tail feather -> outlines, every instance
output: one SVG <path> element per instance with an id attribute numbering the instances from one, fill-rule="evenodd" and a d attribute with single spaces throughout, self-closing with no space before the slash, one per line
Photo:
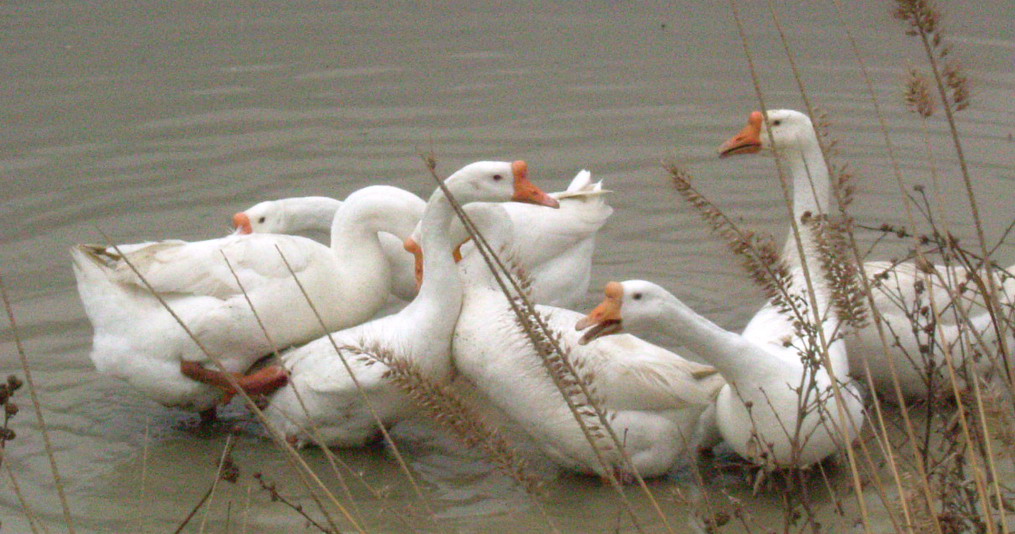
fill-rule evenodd
<path id="1" fill-rule="evenodd" d="M 602 181 L 594 182 L 592 180 L 591 173 L 587 170 L 582 169 L 572 180 L 567 189 L 563 192 L 554 193 L 554 196 L 559 200 L 567 198 L 600 196 L 607 193 L 613 192 L 602 188 Z"/>
<path id="2" fill-rule="evenodd" d="M 157 303 L 150 293 L 135 286 L 119 283 L 117 279 L 116 266 L 123 258 L 113 250 L 99 245 L 82 244 L 71 247 L 70 252 L 79 295 L 86 312 L 96 330 L 107 327 L 117 323 L 128 324 L 139 316 L 139 312 Z"/>

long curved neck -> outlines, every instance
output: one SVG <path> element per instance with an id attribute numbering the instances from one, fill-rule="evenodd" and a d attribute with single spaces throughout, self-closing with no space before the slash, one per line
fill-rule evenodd
<path id="1" fill-rule="evenodd" d="M 779 155 L 787 165 L 793 181 L 793 213 L 799 227 L 805 250 L 808 256 L 813 256 L 814 238 L 808 225 L 801 222 L 805 214 L 817 215 L 829 213 L 830 188 L 829 173 L 814 133 L 806 132 L 806 138 L 801 140 L 795 148 L 783 151 Z M 785 245 L 784 256 L 792 266 L 799 264 L 799 254 L 791 233 L 790 238 Z"/>
<path id="2" fill-rule="evenodd" d="M 760 376 L 771 376 L 778 373 L 785 365 L 762 348 L 744 338 L 739 334 L 727 331 L 701 315 L 670 294 L 663 304 L 663 308 L 661 325 L 666 333 L 695 352 L 719 370 L 731 383 L 746 380 L 755 380 Z"/>
<path id="3" fill-rule="evenodd" d="M 406 313 L 427 315 L 427 319 L 422 322 L 428 327 L 440 329 L 445 328 L 452 329 L 457 321 L 462 299 L 462 285 L 452 253 L 452 244 L 449 234 L 449 228 L 454 217 L 453 209 L 442 191 L 438 190 L 433 193 L 426 207 L 422 220 L 421 246 L 423 251 L 423 281 L 417 296 L 406 308 Z"/>
<path id="4" fill-rule="evenodd" d="M 296 232 L 320 230 L 325 230 L 331 227 L 334 217 L 342 202 L 333 198 L 312 196 L 313 197 L 303 197 L 283 199 L 278 201 L 283 207 L 286 217 L 286 223 L 289 232 Z"/>
<path id="5" fill-rule="evenodd" d="M 376 195 L 345 202 L 334 216 L 331 226 L 331 248 L 341 259 L 340 265 L 343 272 L 334 274 L 344 280 L 383 280 L 382 284 L 390 284 L 390 267 L 384 255 L 377 232 L 378 221 L 385 213 L 397 208 L 380 195 Z"/>

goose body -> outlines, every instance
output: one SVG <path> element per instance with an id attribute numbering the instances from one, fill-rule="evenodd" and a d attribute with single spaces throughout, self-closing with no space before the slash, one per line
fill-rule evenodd
<path id="1" fill-rule="evenodd" d="M 895 399 L 894 380 L 897 375 L 903 396 L 907 398 L 924 398 L 928 392 L 927 371 L 945 368 L 945 346 L 957 346 L 964 331 L 971 329 L 986 333 L 989 344 L 997 343 L 982 297 L 969 280 L 970 273 L 960 266 L 930 266 L 922 270 L 912 262 L 898 263 L 873 261 L 864 263 L 863 269 L 871 280 L 874 307 L 883 319 L 888 342 L 887 354 L 873 320 L 843 333 L 852 376 L 867 378 L 866 367 L 870 369 L 872 384 L 885 400 Z M 774 149 L 787 165 L 794 181 L 794 208 L 798 219 L 807 211 L 822 213 L 829 194 L 828 171 L 812 125 L 806 115 L 790 110 L 769 111 L 769 124 L 777 138 Z M 768 134 L 757 122 L 723 145 L 724 155 L 755 152 L 765 144 L 770 149 Z M 929 305 L 931 298 L 944 313 L 931 344 L 929 335 L 913 332 L 912 320 L 906 316 L 906 310 L 913 311 Z M 1010 306 L 1015 293 L 1015 280 L 995 274 L 997 286 L 1002 288 L 1002 300 Z M 974 362 L 973 371 L 981 376 L 997 371 L 991 357 L 981 357 Z M 951 305 L 960 305 L 968 311 L 971 320 L 960 325 L 955 322 L 955 314 L 947 311 Z M 787 259 L 798 262 L 796 247 L 792 239 L 787 244 Z M 952 301 L 952 287 L 967 287 L 958 299 Z M 807 238 L 805 242 L 809 257 L 814 258 L 813 239 Z M 963 365 L 962 351 L 955 350 L 956 364 Z M 930 354 L 921 352 L 921 346 L 934 346 Z M 939 372 L 935 380 L 941 385 L 944 374 Z M 923 285 L 924 291 L 916 291 L 917 281 Z M 985 346 L 987 353 L 994 353 L 997 349 Z M 801 225 L 802 233 L 810 232 L 805 225 Z M 933 276 L 928 274 L 931 269 L 937 273 Z M 749 129 L 755 133 L 746 136 Z"/>
<path id="2" fill-rule="evenodd" d="M 856 437 L 863 422 L 862 403 L 852 385 L 846 383 L 849 366 L 836 315 L 830 311 L 829 292 L 815 254 L 816 245 L 808 225 L 800 223 L 801 254 L 792 235 L 784 254 L 794 291 L 799 297 L 807 322 L 814 323 L 813 335 L 793 325 L 799 322 L 769 302 L 750 321 L 741 335 L 726 331 L 698 314 L 658 286 L 641 280 L 607 285 L 607 299 L 577 326 L 598 325 L 582 339 L 588 340 L 619 329 L 622 304 L 629 327 L 645 326 L 668 334 L 686 345 L 719 370 L 727 382 L 716 399 L 715 416 L 720 434 L 739 455 L 764 468 L 801 467 L 813 464 L 841 449 Z M 789 165 L 793 178 L 793 213 L 795 218 L 826 213 L 829 191 L 828 177 L 813 166 L 815 155 L 809 143 L 798 141 L 814 137 L 813 128 L 807 116 L 788 109 L 768 112 L 771 135 L 761 127 L 765 117 L 759 112 L 752 113 L 747 127 L 720 148 L 722 156 L 770 148 Z M 808 267 L 814 291 L 814 301 L 807 297 L 804 267 Z M 815 361 L 823 352 L 828 358 L 828 368 Z"/>
<path id="3" fill-rule="evenodd" d="M 863 420 L 862 403 L 852 388 L 840 383 L 841 397 L 834 396 L 831 377 L 820 367 L 806 365 L 795 348 L 788 347 L 768 333 L 763 333 L 756 329 L 764 323 L 774 326 L 782 315 L 775 310 L 765 307 L 742 334 L 728 332 L 695 312 L 661 287 L 646 281 L 634 280 L 607 284 L 605 301 L 578 324 L 578 328 L 593 327 L 583 336 L 583 340 L 592 340 L 622 331 L 652 331 L 666 334 L 685 344 L 718 369 L 726 381 L 715 402 L 715 419 L 721 436 L 739 455 L 766 469 L 808 466 L 821 460 L 844 447 L 843 434 L 854 440 Z M 845 358 L 838 348 L 832 348 L 832 358 Z"/>
<path id="4" fill-rule="evenodd" d="M 686 360 L 673 353 L 629 335 L 600 340 L 582 347 L 572 327 L 582 315 L 563 308 L 541 305 L 536 307 L 553 330 L 560 333 L 562 345 L 572 348 L 569 358 L 590 376 L 591 383 L 612 418 L 611 423 L 618 435 L 624 436 L 626 448 L 639 473 L 646 477 L 664 474 L 688 448 L 699 415 L 709 405 L 723 383 L 713 369 Z M 454 366 L 491 402 L 530 437 L 556 463 L 575 472 L 606 474 L 526 335 L 520 328 L 504 294 L 498 289 L 483 259 L 478 254 L 466 257 L 460 265 L 466 285 L 462 311 L 455 332 L 453 350 Z M 510 252 L 511 219 L 497 212 L 500 206 L 471 206 L 469 212 L 488 241 Z M 620 469 L 621 461 L 616 452 L 606 452 L 612 469 Z"/>
<path id="5" fill-rule="evenodd" d="M 342 201 L 327 197 L 312 196 L 310 197 L 297 197 L 261 202 L 234 215 L 234 227 L 241 233 L 263 233 L 296 234 L 303 232 L 320 232 L 329 230 L 335 214 L 342 205 Z M 380 232 L 379 237 L 382 250 L 390 266 L 392 280 L 390 292 L 400 299 L 410 301 L 415 295 L 417 290 L 413 267 L 412 255 L 406 253 L 402 247 L 403 238 L 387 232 Z M 416 202 L 418 211 L 421 215 L 425 202 L 416 196 Z"/>
<path id="6" fill-rule="evenodd" d="M 271 424 L 278 428 L 292 441 L 303 444 L 313 441 L 314 431 L 319 432 L 324 446 L 359 446 L 373 438 L 378 431 L 371 408 L 384 425 L 392 423 L 411 411 L 411 401 L 383 375 L 389 370 L 385 363 L 351 352 L 346 357 L 359 386 L 354 381 L 327 336 L 283 354 L 283 365 L 290 370 L 290 383 L 272 395 L 266 414 Z M 452 245 L 447 234 L 454 214 L 444 193 L 437 189 L 430 198 L 421 223 L 425 273 L 420 291 L 414 300 L 399 313 L 331 334 L 330 338 L 340 347 L 350 346 L 369 353 L 381 350 L 411 364 L 424 376 L 432 380 L 443 380 L 450 375 L 451 336 L 461 308 L 462 288 L 452 256 Z M 446 185 L 459 202 L 524 200 L 553 206 L 555 202 L 528 181 L 524 162 L 478 162 L 466 166 L 447 179 Z"/>
<path id="7" fill-rule="evenodd" d="M 561 307 L 574 306 L 586 295 L 591 278 L 592 257 L 594 252 L 596 235 L 614 211 L 605 201 L 606 191 L 602 189 L 601 182 L 592 182 L 590 171 L 583 170 L 576 175 L 565 191 L 550 194 L 560 202 L 560 208 L 549 213 L 536 206 L 515 203 L 503 205 L 512 222 L 515 259 L 518 267 L 526 272 L 531 283 L 530 290 L 533 301 L 542 304 Z"/>
<path id="8" fill-rule="evenodd" d="M 379 230 L 408 236 L 419 216 L 414 195 L 388 186 L 372 186 L 352 194 L 334 219 L 331 248 L 302 237 L 271 234 L 234 235 L 201 242 L 164 241 L 124 247 L 120 250 L 213 355 L 217 356 L 229 373 L 244 373 L 255 361 L 273 350 L 308 341 L 318 335 L 317 320 L 278 253 L 280 249 L 329 326 L 336 329 L 365 321 L 384 304 L 390 288 L 389 270 L 376 235 Z M 95 332 L 90 356 L 99 371 L 122 379 L 160 403 L 194 411 L 206 411 L 214 407 L 223 394 L 220 387 L 196 381 L 180 372 L 187 361 L 211 369 L 215 366 L 155 298 L 114 248 L 78 245 L 71 252 L 79 293 Z M 265 336 L 242 291 L 246 291 L 272 342 Z M 221 256 L 228 258 L 239 279 L 239 285 Z"/>

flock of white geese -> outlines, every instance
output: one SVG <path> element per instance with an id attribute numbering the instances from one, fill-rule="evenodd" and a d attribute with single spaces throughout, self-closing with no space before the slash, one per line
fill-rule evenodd
<path id="1" fill-rule="evenodd" d="M 263 202 L 234 216 L 235 234 L 196 243 L 172 240 L 114 247 L 79 245 L 70 250 L 80 296 L 95 331 L 91 357 L 98 371 L 122 379 L 157 402 L 214 417 L 216 407 L 237 393 L 233 385 L 267 397 L 266 417 L 293 443 L 351 447 L 364 445 L 377 437 L 376 416 L 387 426 L 413 413 L 412 403 L 386 376 L 387 365 L 366 357 L 340 358 L 334 346 L 386 351 L 409 362 L 429 379 L 463 381 L 562 468 L 604 475 L 602 465 L 512 312 L 509 303 L 439 187 L 426 202 L 405 190 L 379 185 L 362 188 L 341 201 L 318 196 Z M 892 383 L 892 366 L 907 397 L 925 395 L 924 369 L 910 357 L 919 344 L 893 298 L 879 292 L 875 303 L 887 321 L 898 321 L 899 340 L 885 352 L 873 325 L 842 336 L 825 278 L 812 276 L 826 365 L 807 365 L 801 327 L 770 303 L 764 306 L 741 333 L 730 332 L 698 314 L 661 286 L 640 279 L 606 284 L 604 301 L 587 315 L 570 309 L 589 287 L 596 234 L 612 214 L 606 191 L 583 170 L 564 192 L 547 194 L 529 181 L 526 163 L 481 161 L 467 165 L 446 179 L 446 189 L 462 204 L 486 240 L 528 275 L 532 301 L 570 349 L 569 357 L 585 368 L 635 469 L 644 477 L 663 475 L 694 448 L 724 441 L 738 454 L 763 468 L 806 467 L 842 449 L 864 425 L 863 403 L 852 379 L 866 358 L 876 389 Z M 721 146 L 720 156 L 771 150 L 792 173 L 794 217 L 827 212 L 830 193 L 828 173 L 809 117 L 791 110 L 772 110 L 752 113 L 745 129 Z M 700 364 L 623 331 L 663 333 L 691 351 Z M 922 275 L 909 264 L 891 271 L 906 300 L 918 299 L 912 285 Z M 795 288 L 804 287 L 800 257 L 791 235 L 786 256 Z M 802 247 L 812 273 L 820 273 L 813 235 L 801 224 Z M 374 318 L 392 296 L 410 302 L 395 314 Z M 292 234 L 330 229 L 330 246 Z M 281 361 L 258 368 L 255 363 L 278 350 Z M 871 262 L 867 271 L 878 272 L 894 266 Z M 986 331 L 990 318 L 973 320 Z"/>

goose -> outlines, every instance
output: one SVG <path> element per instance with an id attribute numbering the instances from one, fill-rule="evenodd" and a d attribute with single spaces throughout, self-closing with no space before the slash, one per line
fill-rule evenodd
<path id="1" fill-rule="evenodd" d="M 261 202 L 235 214 L 233 218 L 233 225 L 237 232 L 244 234 L 259 233 L 296 234 L 303 232 L 327 231 L 330 227 L 335 214 L 341 205 L 342 201 L 327 197 L 315 196 L 287 198 Z M 391 293 L 401 300 L 410 301 L 416 295 L 416 283 L 413 268 L 413 257 L 403 249 L 403 240 L 397 236 L 386 232 L 381 232 L 379 238 L 383 252 L 390 266 L 392 275 Z M 426 202 L 416 197 L 420 215 Z"/>
<path id="2" fill-rule="evenodd" d="M 212 354 L 216 355 L 229 372 L 242 375 L 255 361 L 273 350 L 312 340 L 319 334 L 317 319 L 278 253 L 280 249 L 331 329 L 343 328 L 366 321 L 386 302 L 390 285 L 389 268 L 378 243 L 378 231 L 407 236 L 420 216 L 415 195 L 389 186 L 369 186 L 350 195 L 333 220 L 331 248 L 299 236 L 268 234 L 235 234 L 217 239 L 189 243 L 175 240 L 121 247 L 126 259 L 112 247 L 77 245 L 70 250 L 79 294 L 94 331 L 91 358 L 98 371 L 121 379 L 163 405 L 202 413 L 203 420 L 213 419 L 216 404 L 232 395 L 206 356 L 156 299 L 127 264 L 128 259 Z M 272 367 L 250 378 L 250 388 L 273 387 L 285 379 L 277 367 Z M 243 291 L 221 257 L 227 256 L 259 317 L 253 313 Z M 270 343 L 258 323 L 258 317 L 271 337 Z"/>
<path id="3" fill-rule="evenodd" d="M 795 335 L 789 322 L 768 305 L 752 320 L 743 334 L 729 332 L 703 317 L 658 285 L 642 280 L 623 281 L 606 284 L 604 301 L 574 326 L 578 330 L 586 330 L 580 342 L 590 344 L 626 331 L 663 333 L 686 345 L 719 370 L 726 382 L 715 401 L 715 419 L 722 438 L 741 456 L 766 470 L 778 468 L 802 468 L 820 461 L 844 446 L 840 429 L 844 429 L 852 442 L 863 421 L 863 406 L 853 387 L 841 383 L 844 419 L 832 390 L 832 380 L 824 369 L 804 364 L 797 348 L 781 340 Z M 842 359 L 841 345 L 829 350 Z M 807 394 L 801 399 L 801 385 Z"/>
<path id="4" fill-rule="evenodd" d="M 466 255 L 460 265 L 465 291 L 461 315 L 455 328 L 452 356 L 455 368 L 480 394 L 510 421 L 512 428 L 521 428 L 546 456 L 565 469 L 587 474 L 630 476 L 615 449 L 605 452 L 610 468 L 604 469 L 520 325 L 480 254 Z M 623 439 L 636 471 L 647 478 L 666 473 L 687 450 L 699 416 L 708 407 L 724 382 L 713 368 L 685 360 L 678 355 L 633 336 L 619 336 L 580 346 L 573 326 L 582 316 L 576 311 L 538 304 L 536 308 L 555 332 L 559 332 L 562 345 L 571 347 L 569 358 L 585 373 L 609 415 L 612 427 Z M 514 257 L 512 220 L 500 205 L 472 204 L 466 210 L 488 242 L 504 258 Z"/>
<path id="5" fill-rule="evenodd" d="M 714 408 L 720 434 L 740 456 L 765 469 L 809 466 L 844 447 L 843 435 L 851 442 L 863 422 L 862 403 L 853 384 L 846 384 L 849 366 L 838 319 L 830 310 L 828 287 L 814 253 L 815 243 L 808 225 L 800 225 L 800 234 L 812 278 L 820 320 L 811 335 L 776 305 L 768 302 L 750 321 L 741 335 L 726 332 L 672 297 L 660 328 L 684 343 L 719 370 L 728 383 L 721 389 Z M 747 128 L 721 146 L 719 155 L 756 152 L 763 148 L 774 148 L 789 166 L 793 175 L 793 215 L 797 219 L 826 212 L 829 189 L 827 174 L 812 173 L 814 152 L 802 150 L 797 138 L 815 135 L 807 115 L 790 110 L 774 110 L 767 113 L 774 140 L 760 130 L 764 117 L 759 111 L 751 114 Z M 623 293 L 620 284 L 610 286 L 607 300 L 576 326 L 586 327 L 597 324 L 608 331 Z M 788 266 L 793 288 L 804 288 L 802 260 L 791 237 L 783 255 Z M 815 315 L 805 294 L 795 301 L 806 304 L 807 323 Z M 822 352 L 828 355 L 830 371 L 815 361 Z M 641 300 L 646 292 L 636 290 L 631 296 Z M 595 339 L 595 333 L 582 337 L 585 341 Z M 841 389 L 841 396 L 832 395 Z"/>
<path id="6" fill-rule="evenodd" d="M 560 202 L 560 209 L 548 212 L 535 206 L 514 203 L 503 206 L 510 218 L 514 236 L 513 240 L 517 267 L 524 271 L 531 283 L 530 291 L 533 302 L 560 307 L 575 306 L 588 292 L 596 236 L 614 211 L 605 201 L 605 195 L 611 191 L 603 190 L 601 181 L 593 183 L 590 171 L 582 170 L 573 179 L 565 191 L 550 194 Z M 463 246 L 463 257 L 468 250 Z"/>
<path id="7" fill-rule="evenodd" d="M 873 306 L 883 318 L 889 343 L 887 358 L 876 326 L 871 322 L 845 333 L 846 352 L 853 376 L 866 378 L 865 363 L 869 368 L 875 391 L 894 392 L 892 366 L 905 399 L 927 398 L 928 364 L 941 371 L 945 363 L 942 346 L 956 344 L 967 326 L 990 335 L 989 320 L 981 297 L 974 290 L 953 301 L 947 283 L 953 280 L 956 284 L 974 287 L 968 282 L 970 275 L 962 266 L 931 265 L 921 269 L 913 262 L 896 263 L 870 260 L 863 266 L 872 283 Z M 798 206 L 816 213 L 823 212 L 829 193 L 828 171 L 811 122 L 804 114 L 789 110 L 769 110 L 768 117 L 778 154 L 787 163 L 794 182 L 794 206 L 798 217 L 804 213 Z M 929 336 L 914 333 L 911 319 L 905 313 L 929 304 L 931 298 L 942 311 L 953 305 L 963 305 L 971 315 L 969 325 L 955 325 L 953 313 L 944 313 L 935 336 L 935 349 L 928 357 L 921 354 L 921 345 L 927 345 Z M 761 112 L 753 112 L 743 130 L 720 147 L 720 157 L 738 154 L 750 154 L 772 145 L 763 126 L 764 117 Z M 995 273 L 1004 300 L 1010 308 L 1015 292 L 1015 279 Z M 993 369 L 991 358 L 981 358 L 976 363 L 977 373 L 982 376 Z M 786 256 L 796 258 L 794 241 L 787 242 Z M 896 398 L 893 392 L 883 397 L 889 400 Z M 916 291 L 919 282 L 925 291 Z"/>
<path id="8" fill-rule="evenodd" d="M 508 203 L 503 206 L 511 218 L 515 234 L 516 263 L 528 276 L 531 282 L 532 299 L 536 302 L 557 306 L 573 306 L 587 293 L 591 277 L 591 266 L 597 234 L 614 211 L 605 201 L 605 195 L 611 191 L 603 189 L 601 181 L 593 182 L 589 170 L 580 170 L 564 191 L 548 193 L 561 204 L 558 210 L 545 210 L 538 206 L 521 203 Z M 287 233 L 325 229 L 330 222 L 329 215 L 342 202 L 324 197 L 302 197 L 262 202 L 234 215 L 234 226 L 242 233 L 261 232 Z M 402 240 L 388 239 L 382 232 L 380 240 L 394 272 L 393 293 L 402 300 L 411 300 L 417 287 L 411 255 L 404 253 Z M 468 243 L 462 246 L 461 253 L 467 255 L 474 245 Z"/>
<path id="9" fill-rule="evenodd" d="M 302 446 L 312 441 L 310 428 L 318 430 L 325 446 L 358 447 L 374 439 L 379 430 L 369 409 L 373 410 L 386 426 L 412 412 L 412 404 L 399 388 L 385 377 L 388 367 L 380 361 L 357 355 L 355 351 L 343 351 L 360 387 L 353 381 L 331 343 L 366 351 L 387 350 L 395 357 L 412 363 L 421 374 L 433 380 L 445 380 L 451 373 L 451 340 L 462 302 L 462 285 L 454 261 L 447 229 L 455 216 L 445 193 L 438 189 L 430 196 L 421 222 L 423 250 L 428 251 L 424 261 L 425 274 L 416 298 L 398 313 L 323 337 L 282 355 L 282 363 L 290 372 L 289 383 L 270 397 L 266 415 L 270 424 L 281 431 L 291 443 Z M 515 200 L 556 207 L 557 203 L 528 180 L 524 161 L 506 162 L 478 162 L 465 166 L 445 180 L 447 188 L 459 202 Z M 369 408 L 362 401 L 363 392 L 369 400 Z"/>

